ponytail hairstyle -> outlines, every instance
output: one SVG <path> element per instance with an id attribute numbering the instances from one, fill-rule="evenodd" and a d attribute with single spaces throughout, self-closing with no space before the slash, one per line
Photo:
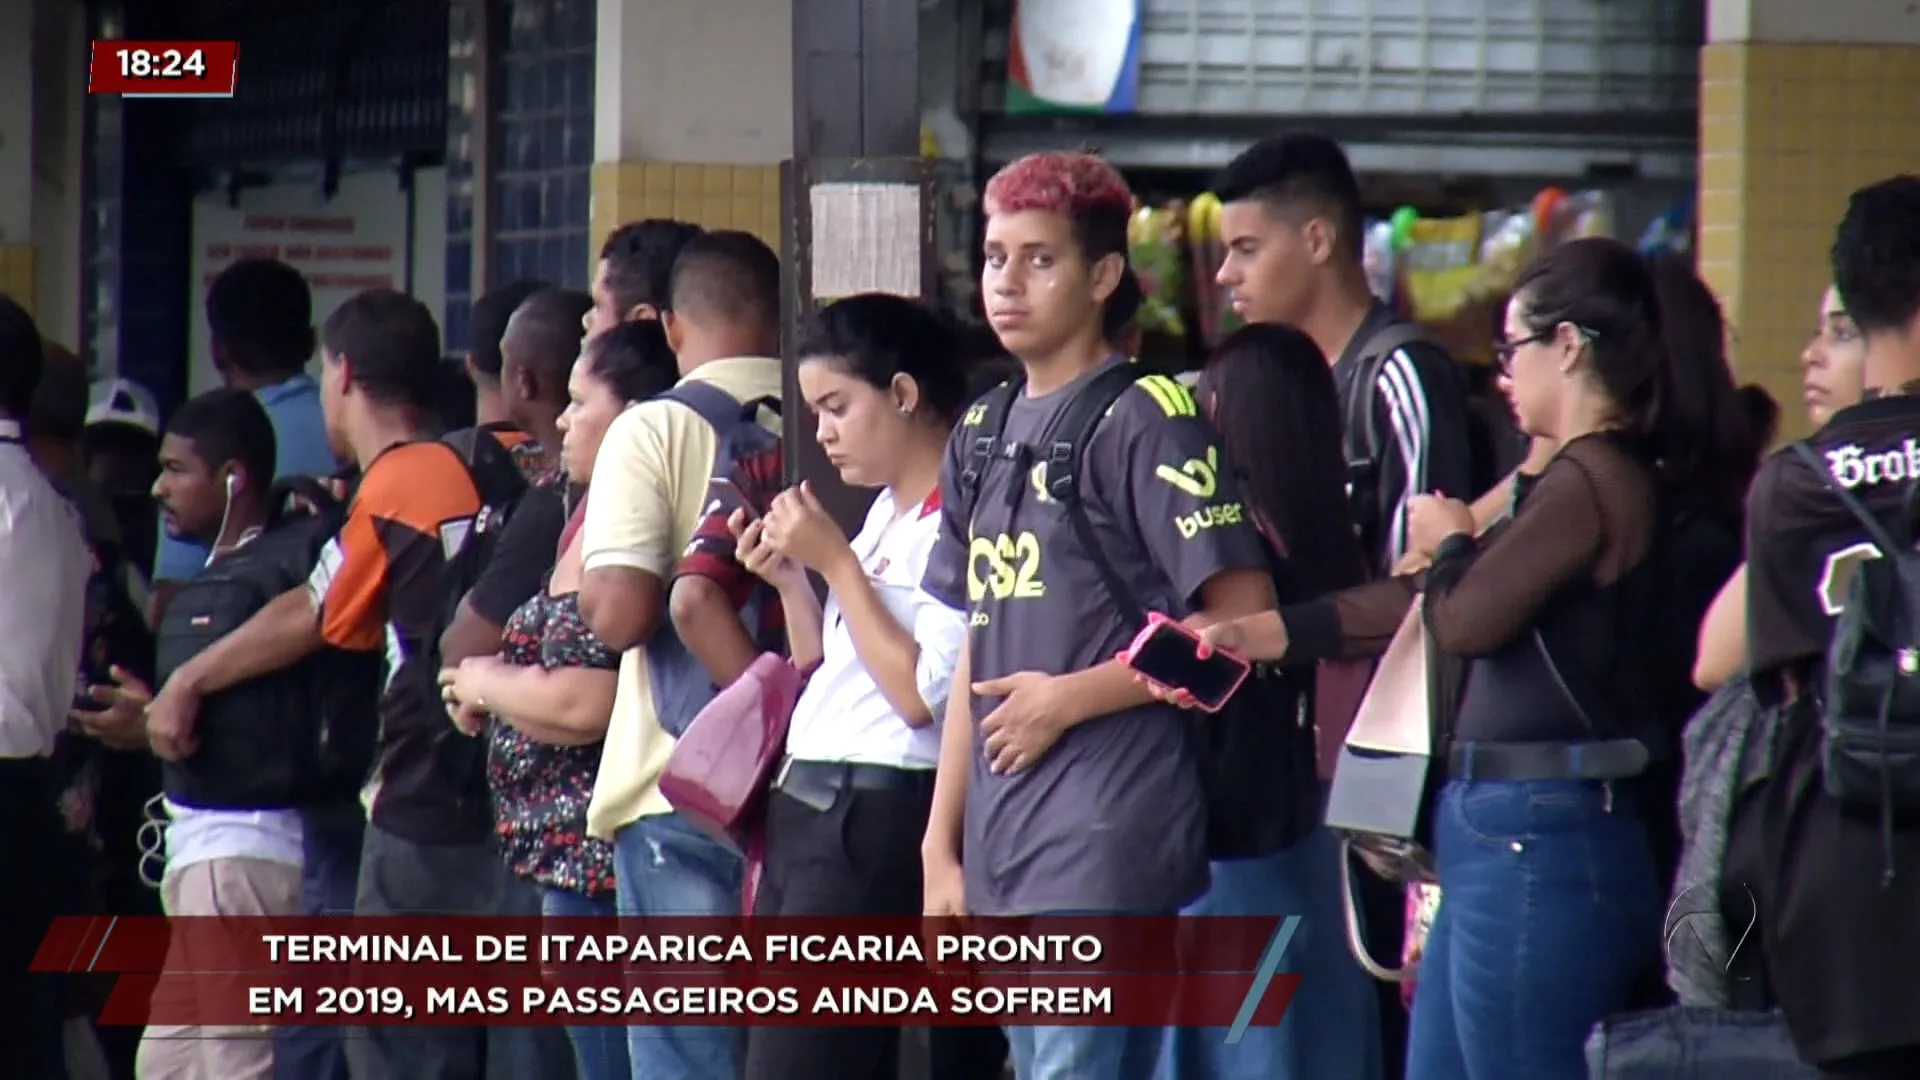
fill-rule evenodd
<path id="1" fill-rule="evenodd" d="M 631 404 L 649 399 L 672 387 L 679 378 L 677 362 L 660 321 L 655 320 L 628 320 L 586 340 L 582 355 L 589 373 L 607 384 L 621 401 Z"/>
<path id="2" fill-rule="evenodd" d="M 1618 408 L 1624 429 L 1657 466 L 1663 489 L 1686 504 L 1737 507 L 1754 469 L 1726 362 L 1724 322 L 1709 290 L 1685 268 L 1657 270 L 1626 243 L 1597 237 L 1569 241 L 1542 254 L 1521 273 L 1513 290 L 1523 301 L 1523 323 L 1531 333 L 1546 334 L 1563 322 L 1578 328 L 1586 339 L 1590 372 Z M 1662 277 L 1672 295 L 1676 318 L 1669 325 L 1663 303 Z"/>
<path id="3" fill-rule="evenodd" d="M 1694 427 L 1677 432 L 1678 444 L 1662 448 L 1665 467 L 1696 478 L 1691 501 L 1738 518 L 1743 512 L 1747 491 L 1773 433 L 1764 418 L 1754 416 L 1746 406 L 1733 374 L 1729 352 L 1730 330 L 1717 297 L 1686 260 L 1669 252 L 1649 258 L 1670 372 L 1671 409 Z"/>

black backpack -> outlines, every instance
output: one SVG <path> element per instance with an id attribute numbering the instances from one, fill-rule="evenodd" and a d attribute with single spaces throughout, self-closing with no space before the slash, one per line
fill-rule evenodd
<path id="1" fill-rule="evenodd" d="M 461 604 L 492 558 L 500 536 L 529 485 L 512 452 L 491 433 L 479 428 L 466 428 L 435 440 L 459 458 L 479 496 L 480 509 L 462 534 L 441 536 L 450 553 L 441 571 L 441 604 L 439 613 L 425 641 L 406 643 L 411 655 L 419 656 L 417 676 L 424 680 L 424 701 L 439 701 L 438 674 L 441 668 L 440 638 L 453 621 Z M 466 736 L 447 722 L 436 735 L 435 758 L 444 776 L 453 783 L 461 802 L 477 815 L 491 806 L 486 773 L 487 739 Z"/>
<path id="2" fill-rule="evenodd" d="M 1372 564 L 1384 546 L 1380 541 L 1390 509 L 1383 505 L 1381 483 L 1383 446 L 1376 408 L 1376 388 L 1385 364 L 1400 349 L 1411 344 L 1430 341 L 1429 335 L 1417 324 L 1395 321 L 1378 326 L 1359 348 L 1350 389 L 1343 404 L 1343 448 L 1347 464 L 1349 499 L 1356 526 Z"/>
<path id="3" fill-rule="evenodd" d="M 1219 713 L 1197 717 L 1189 730 L 1201 770 L 1207 806 L 1207 850 L 1212 859 L 1240 859 L 1276 853 L 1292 846 L 1318 824 L 1320 784 L 1316 773 L 1316 748 L 1311 709 L 1312 668 L 1291 671 L 1263 663 Z M 1035 462 L 1044 462 L 1043 484 L 1049 496 L 1063 507 L 1074 535 L 1130 627 L 1144 627 L 1148 612 L 1108 558 L 1082 500 L 1078 482 L 1085 447 L 1098 425 L 1125 391 L 1154 371 L 1126 362 L 1102 371 L 1077 392 L 1044 435 L 1039 448 L 1002 439 L 1010 406 L 1025 385 L 1019 376 L 989 391 L 975 403 L 978 435 L 969 443 L 959 483 L 972 520 L 987 469 L 997 460 L 1007 461 L 1015 491 L 1024 489 Z"/>
<path id="4" fill-rule="evenodd" d="M 1920 552 L 1916 551 L 1913 495 L 1910 491 L 1898 537 L 1844 486 L 1835 482 L 1824 461 L 1803 441 L 1791 448 L 1856 519 L 1881 556 L 1861 562 L 1846 585 L 1844 606 L 1836 618 L 1826 657 L 1820 705 L 1822 770 L 1825 792 L 1846 807 L 1878 813 L 1888 842 L 1886 876 L 1892 878 L 1891 835 L 1894 819 L 1920 815 Z"/>
<path id="5" fill-rule="evenodd" d="M 293 666 L 239 684 L 205 699 L 197 720 L 200 748 L 184 761 L 163 765 L 163 782 L 170 797 L 187 806 L 216 809 L 268 809 L 301 806 L 351 797 L 371 770 L 377 733 L 382 660 L 378 652 L 349 652 L 327 646 Z M 259 535 L 217 559 L 197 576 L 183 583 L 165 610 L 158 631 L 156 674 L 162 682 L 196 654 L 247 621 L 270 601 L 306 582 L 324 546 L 341 528 L 345 509 L 315 481 L 299 477 L 276 483 L 272 497 L 277 510 Z"/>

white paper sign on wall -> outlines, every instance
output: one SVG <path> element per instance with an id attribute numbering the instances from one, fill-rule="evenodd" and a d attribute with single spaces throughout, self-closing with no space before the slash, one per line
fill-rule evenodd
<path id="1" fill-rule="evenodd" d="M 222 194 L 202 195 L 194 205 L 191 262 L 194 304 L 189 343 L 189 393 L 197 395 L 220 384 L 212 362 L 204 304 L 209 285 L 221 270 L 242 258 L 274 257 L 295 267 L 306 277 L 312 292 L 315 331 L 342 302 L 361 290 L 377 287 L 407 290 L 409 261 L 413 269 L 411 290 L 439 319 L 444 303 L 444 170 L 420 170 L 411 197 L 388 171 L 345 175 L 334 198 L 322 200 L 316 182 L 291 182 L 243 190 L 236 207 Z M 409 198 L 415 199 L 414 227 L 409 231 Z M 316 354 L 308 368 L 317 375 L 319 359 Z"/>

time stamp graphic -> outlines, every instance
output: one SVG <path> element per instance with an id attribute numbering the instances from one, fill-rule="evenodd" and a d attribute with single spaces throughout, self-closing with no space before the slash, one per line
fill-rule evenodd
<path id="1" fill-rule="evenodd" d="M 231 98 L 235 93 L 239 47 L 236 41 L 100 41 L 92 42 L 89 62 L 88 93 L 135 98 Z"/>

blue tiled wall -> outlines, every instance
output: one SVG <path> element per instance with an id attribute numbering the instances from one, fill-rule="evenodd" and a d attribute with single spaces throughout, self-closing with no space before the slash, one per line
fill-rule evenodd
<path id="1" fill-rule="evenodd" d="M 184 112 L 175 101 L 142 101 L 89 97 L 90 218 L 86 223 L 86 261 L 83 276 L 86 343 L 95 371 L 113 370 L 150 388 L 164 411 L 183 401 L 187 388 L 187 340 L 191 303 L 189 253 L 192 191 L 184 177 L 172 169 L 126 168 L 125 163 L 168 159 L 179 137 Z"/>
<path id="2" fill-rule="evenodd" d="M 513 0 L 501 56 L 501 96 L 495 153 L 495 229 L 488 271 L 491 286 L 531 277 L 579 289 L 587 286 L 591 170 L 593 159 L 596 0 Z"/>
<path id="3" fill-rule="evenodd" d="M 479 94 L 482 3 L 477 0 L 451 0 L 445 339 L 449 353 L 468 349 L 475 245 L 488 243 L 486 280 L 490 287 L 529 277 L 578 288 L 586 287 L 593 135 L 595 0 L 507 0 L 493 30 L 495 77 L 490 87 L 496 118 L 490 154 L 493 173 L 490 198 L 476 203 L 476 191 L 484 171 L 475 159 Z M 491 230 L 476 228 L 476 205 L 488 208 Z"/>
<path id="4" fill-rule="evenodd" d="M 447 171 L 445 306 L 442 319 L 444 347 L 448 353 L 462 353 L 470 347 L 469 326 L 472 298 L 472 264 L 475 239 L 475 197 L 481 174 L 475 167 L 476 107 L 483 98 L 479 84 L 483 71 L 481 54 L 483 6 L 481 0 L 451 0 L 449 7 L 449 106 L 447 116 Z"/>

